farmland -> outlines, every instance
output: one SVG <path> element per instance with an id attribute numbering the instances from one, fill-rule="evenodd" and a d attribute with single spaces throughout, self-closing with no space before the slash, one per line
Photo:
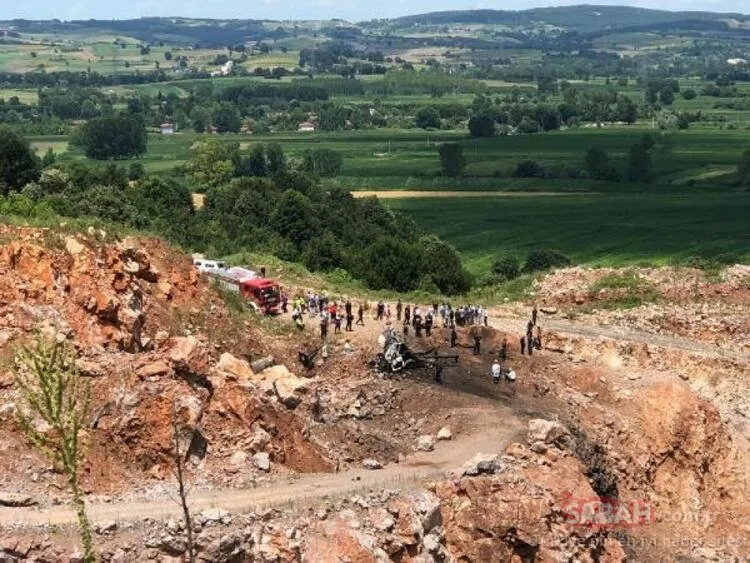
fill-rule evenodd
<path id="1" fill-rule="evenodd" d="M 605 265 L 669 264 L 695 257 L 714 257 L 725 255 L 723 259 L 740 262 L 750 260 L 750 229 L 747 218 L 750 214 L 750 194 L 744 192 L 736 194 L 696 194 L 572 195 L 556 198 L 540 197 L 448 199 L 417 199 L 387 200 L 388 206 L 408 214 L 424 227 L 454 244 L 466 258 L 470 269 L 477 274 L 487 271 L 493 260 L 504 255 L 522 256 L 531 250 L 552 249 L 561 251 L 577 262 Z"/>

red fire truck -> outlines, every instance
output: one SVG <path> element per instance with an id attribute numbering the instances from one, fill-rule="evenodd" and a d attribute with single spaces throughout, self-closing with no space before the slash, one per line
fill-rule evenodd
<path id="1" fill-rule="evenodd" d="M 280 287 L 279 283 L 273 280 L 265 278 L 254 278 L 250 279 L 245 279 L 239 282 L 239 291 L 257 310 L 267 314 L 278 314 L 280 306 Z"/>

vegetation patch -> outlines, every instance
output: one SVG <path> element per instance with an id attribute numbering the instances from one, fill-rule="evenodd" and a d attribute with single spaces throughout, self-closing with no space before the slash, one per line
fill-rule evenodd
<path id="1" fill-rule="evenodd" d="M 618 273 L 607 274 L 589 286 L 589 296 L 597 308 L 614 309 L 621 309 L 634 308 L 644 304 L 658 301 L 661 296 L 655 286 L 631 271 L 620 274 Z"/>

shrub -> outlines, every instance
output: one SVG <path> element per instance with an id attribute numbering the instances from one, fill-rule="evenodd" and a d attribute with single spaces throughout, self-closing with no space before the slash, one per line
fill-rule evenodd
<path id="1" fill-rule="evenodd" d="M 523 269 L 524 272 L 532 272 L 570 265 L 571 262 L 569 258 L 560 252 L 555 250 L 546 250 L 538 250 L 530 252 L 527 257 Z"/>
<path id="2" fill-rule="evenodd" d="M 544 169 L 538 162 L 531 160 L 527 160 L 518 163 L 513 175 L 518 178 L 539 178 L 544 177 Z"/>
<path id="3" fill-rule="evenodd" d="M 521 273 L 521 267 L 520 262 L 517 258 L 510 256 L 506 256 L 495 261 L 491 270 L 494 275 L 501 281 L 508 281 L 517 278 Z"/>

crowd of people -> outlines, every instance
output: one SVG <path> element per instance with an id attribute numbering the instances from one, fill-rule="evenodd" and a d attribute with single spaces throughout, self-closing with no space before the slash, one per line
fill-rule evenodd
<path id="1" fill-rule="evenodd" d="M 292 318 L 299 329 L 305 328 L 305 318 L 316 321 L 320 328 L 320 337 L 324 339 L 328 336 L 329 326 L 333 325 L 334 334 L 341 333 L 342 324 L 345 332 L 353 332 L 355 326 L 364 326 L 366 314 L 371 313 L 374 321 L 400 324 L 405 337 L 413 330 L 415 336 L 431 336 L 433 329 L 441 325 L 445 329 L 451 329 L 450 339 L 452 348 L 457 345 L 456 326 L 484 325 L 488 327 L 488 310 L 481 306 L 462 306 L 456 309 L 449 303 L 432 303 L 431 307 L 421 307 L 417 304 L 404 304 L 399 298 L 394 305 L 381 300 L 374 304 L 362 300 L 355 305 L 348 299 L 333 299 L 325 292 L 317 293 L 308 291 L 307 295 L 298 295 L 292 301 Z M 289 298 L 283 293 L 281 299 L 282 313 L 288 313 Z"/>

